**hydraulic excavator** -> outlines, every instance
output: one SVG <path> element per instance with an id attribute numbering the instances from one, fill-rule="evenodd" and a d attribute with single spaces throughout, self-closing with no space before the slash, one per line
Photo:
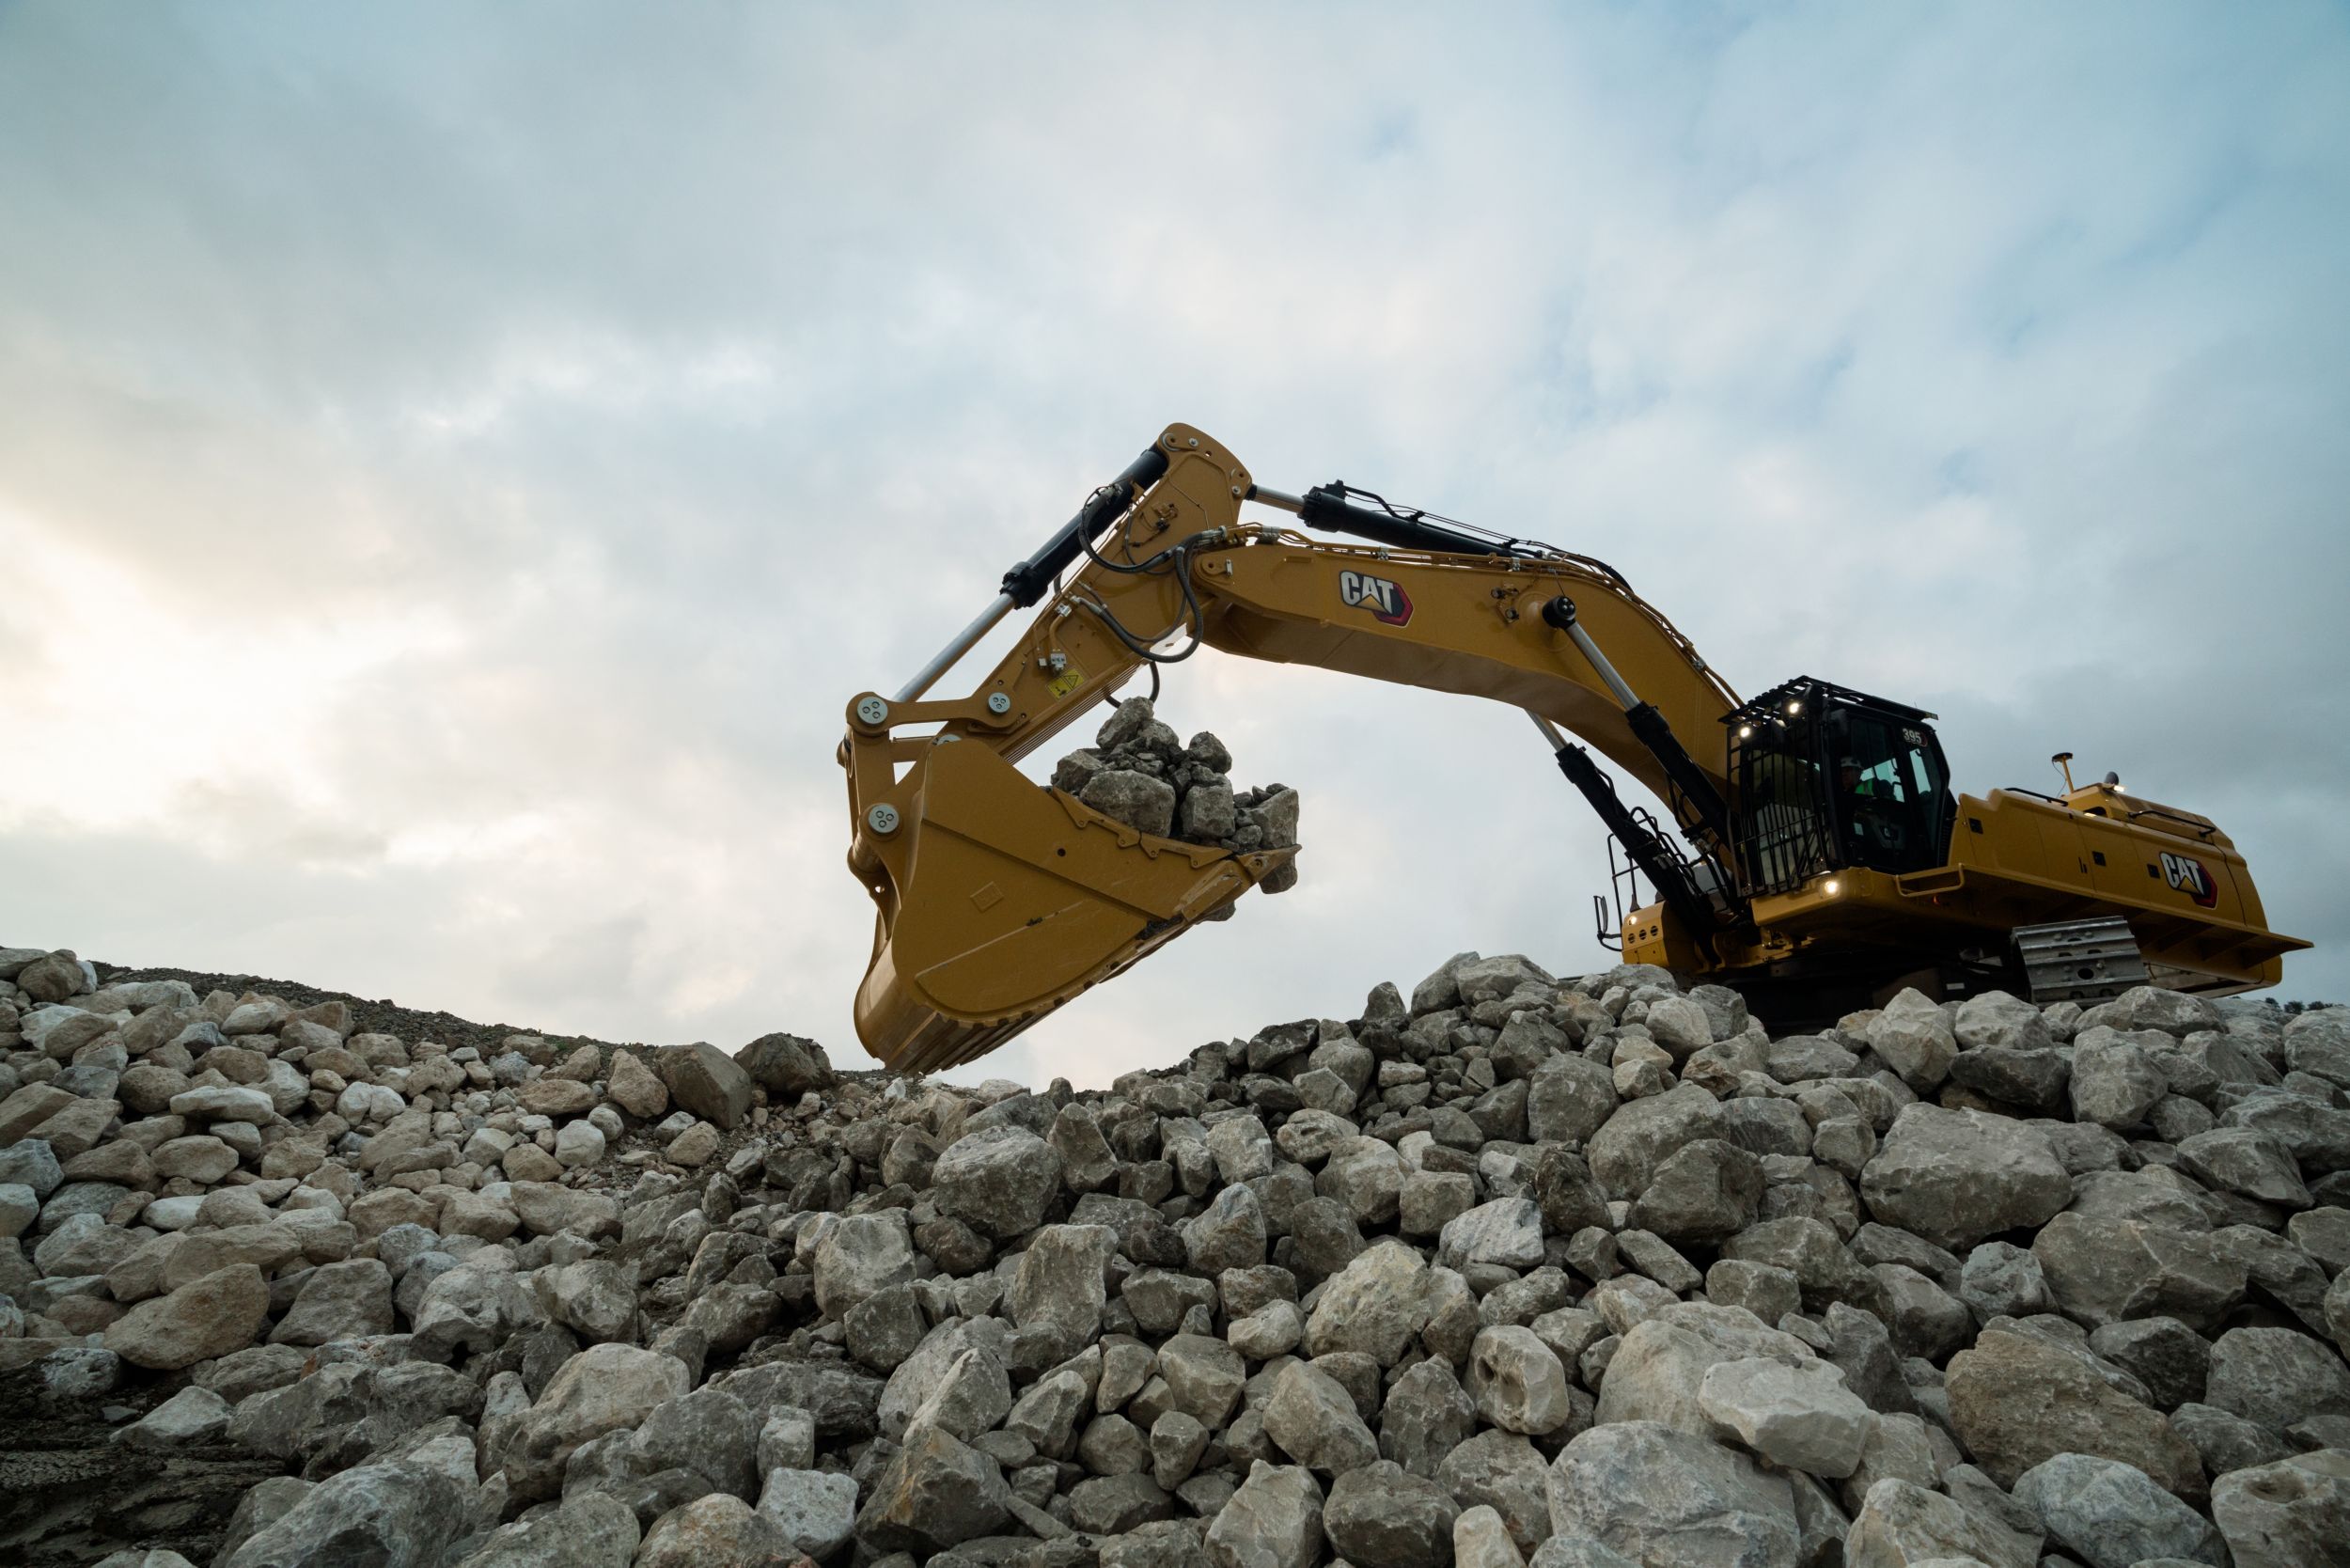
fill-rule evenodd
<path id="1" fill-rule="evenodd" d="M 894 695 L 854 697 L 841 750 L 854 823 L 848 864 L 879 907 L 874 950 L 854 1013 L 870 1052 L 896 1071 L 931 1071 L 973 1060 L 1227 906 L 1297 854 L 1292 847 L 1238 853 L 1148 835 L 1024 776 L 1012 765 L 1140 671 L 1179 661 L 1199 647 L 1496 700 L 1523 709 L 1608 833 L 1614 891 L 1595 897 L 1601 938 L 1625 958 L 1734 987 L 1775 1027 L 1824 1021 L 1914 984 L 1942 997 L 1998 987 L 2042 1001 L 2095 999 L 2144 982 L 2217 996 L 2278 982 L 2283 954 L 2311 944 L 2270 931 L 2244 859 L 2211 820 L 2129 794 L 2115 776 L 2074 788 L 2053 796 L 2017 788 L 1954 795 L 1931 713 L 1806 676 L 1742 700 L 1674 626 L 1602 560 L 1402 507 L 1340 482 L 1291 494 L 1261 485 L 1219 442 L 1178 423 L 1089 499 L 1041 550 L 1005 573 L 995 600 Z M 1008 614 L 1042 604 L 1017 642 L 969 696 L 932 700 L 928 690 Z M 1247 503 L 1367 542 L 1342 544 L 1241 518 Z M 1593 750 L 1656 797 L 1668 822 L 1621 796 Z"/>

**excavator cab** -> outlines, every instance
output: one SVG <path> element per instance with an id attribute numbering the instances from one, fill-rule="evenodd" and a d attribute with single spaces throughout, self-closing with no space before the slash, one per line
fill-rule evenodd
<path id="1" fill-rule="evenodd" d="M 1723 718 L 1731 732 L 1730 760 L 1738 801 L 1736 859 L 1740 891 L 1748 898 L 1791 892 L 1818 875 L 1855 866 L 1895 874 L 1928 870 L 1945 863 L 1955 808 L 1946 761 L 1929 713 L 1810 678 L 1799 678 L 1746 702 Z"/>

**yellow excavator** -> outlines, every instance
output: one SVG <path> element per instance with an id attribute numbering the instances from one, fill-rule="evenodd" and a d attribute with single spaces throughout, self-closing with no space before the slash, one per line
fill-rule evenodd
<path id="1" fill-rule="evenodd" d="M 1613 891 L 1595 898 L 1601 938 L 1625 958 L 1737 988 L 1775 1026 L 1823 1021 L 1915 984 L 1943 997 L 1999 987 L 2041 1001 L 2091 1000 L 2144 982 L 2217 996 L 2278 982 L 2283 954 L 2311 945 L 2270 931 L 2244 859 L 2211 820 L 2127 793 L 2116 777 L 2074 787 L 2054 797 L 2017 788 L 1954 796 L 1930 713 L 1804 676 L 1743 701 L 1669 621 L 1601 560 L 1402 507 L 1341 481 L 1292 495 L 1258 484 L 1236 458 L 1202 431 L 1174 424 L 1031 557 L 1004 574 L 997 598 L 895 695 L 854 697 L 841 750 L 854 832 L 847 861 L 880 910 L 873 952 L 854 1012 L 865 1046 L 892 1070 L 923 1073 L 970 1061 L 1164 945 L 1292 861 L 1294 847 L 1237 852 L 1145 834 L 1012 766 L 1128 680 L 1201 647 L 1506 702 L 1523 710 L 1608 831 Z M 1019 640 L 969 696 L 933 700 L 924 694 L 1007 615 L 1042 604 Z M 1251 503 L 1368 542 L 1336 543 L 1240 516 Z M 1621 798 L 1591 749 L 1653 793 L 1670 822 Z"/>

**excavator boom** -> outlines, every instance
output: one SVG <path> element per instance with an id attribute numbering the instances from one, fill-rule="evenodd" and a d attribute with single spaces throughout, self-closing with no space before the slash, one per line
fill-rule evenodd
<path id="1" fill-rule="evenodd" d="M 890 698 L 870 691 L 851 700 L 842 751 L 854 826 L 848 864 L 878 905 L 873 959 L 855 1003 L 858 1031 L 872 1054 L 899 1071 L 932 1071 L 980 1057 L 1089 987 L 1121 972 L 1289 863 L 1293 849 L 1234 853 L 1143 834 L 1023 775 L 1012 765 L 1108 698 L 1147 663 L 1175 663 L 1198 647 L 1505 702 L 1525 710 L 1662 902 L 1622 919 L 1624 949 L 1728 980 L 1769 978 L 1847 956 L 1872 973 L 1909 959 L 1818 915 L 1804 899 L 1839 898 L 1837 877 L 1778 886 L 1794 862 L 1756 849 L 1756 822 L 1783 831 L 1798 803 L 1782 786 L 1806 762 L 1782 765 L 1772 815 L 1756 816 L 1753 728 L 1739 698 L 1668 620 L 1604 563 L 1530 541 L 1485 533 L 1334 484 L 1295 495 L 1258 486 L 1241 463 L 1198 429 L 1173 425 L 1035 554 L 1005 573 L 998 597 Z M 966 697 L 932 699 L 930 687 L 1011 611 L 1040 605 L 1012 647 Z M 1563 730 L 1580 739 L 1663 803 L 1671 827 L 1616 797 L 1614 783 Z M 1248 502 L 1368 541 L 1340 544 L 1241 516 Z M 1819 865 L 1836 867 L 1850 847 L 1829 844 Z M 2266 936 L 2253 899 L 2246 930 Z M 1964 913 L 1935 898 L 1935 920 Z"/>

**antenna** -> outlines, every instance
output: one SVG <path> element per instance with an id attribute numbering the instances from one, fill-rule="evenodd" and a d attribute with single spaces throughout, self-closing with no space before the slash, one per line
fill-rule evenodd
<path id="1" fill-rule="evenodd" d="M 2051 763 L 2061 771 L 2068 794 L 2074 792 L 2076 789 L 2070 771 L 2069 765 L 2075 755 L 2072 751 L 2061 751 L 2051 757 Z"/>

